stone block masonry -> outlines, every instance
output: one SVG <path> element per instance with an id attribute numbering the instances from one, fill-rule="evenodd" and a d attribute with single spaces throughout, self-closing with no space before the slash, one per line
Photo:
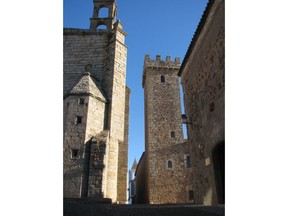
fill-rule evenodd
<path id="1" fill-rule="evenodd" d="M 196 202 L 202 204 L 211 205 L 224 203 L 224 187 L 225 170 L 224 166 L 225 156 L 224 152 L 225 134 L 225 122 L 224 118 L 225 112 L 224 100 L 225 86 L 224 72 L 225 50 L 224 46 L 225 42 L 224 7 L 224 0 L 217 0 L 209 2 L 198 29 L 193 39 L 186 55 L 180 71 L 184 95 L 184 100 L 185 110 L 189 124 L 187 125 L 188 139 L 189 146 L 191 146 L 191 154 L 193 171 L 191 180 L 193 184 L 192 188 L 194 192 Z"/>
<path id="2" fill-rule="evenodd" d="M 116 1 L 96 0 L 94 4 L 93 16 L 90 20 L 90 29 L 74 29 L 68 28 L 64 29 L 64 87 L 63 91 L 64 97 L 64 198 L 86 197 L 97 198 L 107 198 L 111 199 L 113 203 L 125 203 L 127 200 L 127 181 L 126 176 L 128 167 L 128 154 L 129 94 L 130 90 L 126 87 L 126 72 L 127 48 L 125 45 L 125 38 L 127 34 L 123 30 L 123 26 L 120 22 L 116 20 Z M 108 8 L 110 15 L 106 18 L 98 18 L 98 11 L 104 7 Z M 98 25 L 106 25 L 107 29 L 99 30 Z"/>
<path id="3" fill-rule="evenodd" d="M 155 60 L 151 60 L 149 55 L 145 55 L 142 85 L 144 89 L 145 105 L 145 160 L 139 162 L 139 166 L 141 165 L 142 169 L 137 170 L 136 178 L 139 183 L 138 177 L 145 176 L 145 185 L 142 191 L 146 191 L 144 196 L 146 202 L 155 204 L 172 203 L 180 203 L 189 202 L 187 187 L 189 183 L 186 178 L 192 170 L 185 165 L 185 156 L 190 154 L 187 144 L 183 138 L 180 97 L 180 88 L 178 74 L 180 66 L 180 59 L 175 57 L 175 61 L 171 61 L 171 57 L 167 56 L 165 61 L 161 60 L 161 56 L 157 55 Z M 146 165 L 142 165 L 143 161 L 145 161 Z M 138 193 L 135 197 L 139 198 Z"/>

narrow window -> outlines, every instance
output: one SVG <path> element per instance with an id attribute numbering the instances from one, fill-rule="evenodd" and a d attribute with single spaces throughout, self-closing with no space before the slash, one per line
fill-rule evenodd
<path id="1" fill-rule="evenodd" d="M 163 76 L 161 76 L 161 83 L 164 83 L 165 81 L 165 77 Z"/>
<path id="2" fill-rule="evenodd" d="M 175 132 L 173 130 L 171 133 L 171 138 L 175 138 Z"/>
<path id="3" fill-rule="evenodd" d="M 186 168 L 190 168 L 191 167 L 191 163 L 190 156 L 188 155 L 186 155 L 185 160 L 185 166 Z"/>
<path id="4" fill-rule="evenodd" d="M 172 161 L 170 160 L 168 160 L 168 168 L 172 168 Z"/>
<path id="5" fill-rule="evenodd" d="M 78 105 L 84 105 L 85 100 L 83 99 L 85 98 L 79 98 L 78 101 Z"/>
<path id="6" fill-rule="evenodd" d="M 193 190 L 189 190 L 188 194 L 189 200 L 190 201 L 194 201 L 194 191 Z"/>
<path id="7" fill-rule="evenodd" d="M 76 116 L 75 123 L 76 124 L 81 124 L 82 122 L 82 117 L 80 116 Z"/>
<path id="8" fill-rule="evenodd" d="M 79 155 L 79 150 L 77 149 L 72 149 L 71 154 L 71 158 L 73 159 L 77 159 Z"/>
<path id="9" fill-rule="evenodd" d="M 215 110 L 215 102 L 211 102 L 209 105 L 209 109 L 211 112 Z"/>

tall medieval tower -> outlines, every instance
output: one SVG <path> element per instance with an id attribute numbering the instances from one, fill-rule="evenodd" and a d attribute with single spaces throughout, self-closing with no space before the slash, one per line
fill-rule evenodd
<path id="1" fill-rule="evenodd" d="M 187 163 L 187 156 L 189 157 L 187 145 L 183 138 L 182 122 L 181 118 L 180 87 L 178 74 L 180 66 L 180 59 L 176 57 L 175 61 L 171 61 L 171 57 L 167 56 L 165 61 L 162 61 L 160 55 L 156 56 L 156 60 L 150 60 L 150 55 L 145 56 L 143 75 L 143 80 L 142 85 L 144 89 L 145 105 L 145 135 L 146 187 L 146 202 L 155 204 L 188 202 L 187 187 L 187 178 L 184 177 L 190 172 L 190 167 Z"/>
<path id="2" fill-rule="evenodd" d="M 129 105 L 130 91 L 126 84 L 126 70 L 127 48 L 125 45 L 125 38 L 127 35 L 123 30 L 123 26 L 120 21 L 116 21 L 117 8 L 115 0 L 94 0 L 94 5 L 93 16 L 90 20 L 90 29 L 79 29 L 65 28 L 64 31 L 64 197 L 70 198 L 77 197 L 111 198 L 113 202 L 123 203 L 127 203 L 128 135 Z M 100 17 L 99 14 L 105 7 L 108 12 L 107 17 Z M 100 29 L 100 25 L 106 27 Z"/>

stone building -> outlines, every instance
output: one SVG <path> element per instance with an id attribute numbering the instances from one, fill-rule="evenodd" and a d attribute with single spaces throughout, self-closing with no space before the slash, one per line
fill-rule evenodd
<path id="1" fill-rule="evenodd" d="M 146 204 L 147 203 L 159 204 L 166 203 L 175 203 L 194 202 L 193 196 L 189 195 L 192 186 L 186 177 L 191 171 L 191 167 L 189 163 L 190 159 L 188 146 L 183 137 L 181 114 L 180 93 L 180 87 L 178 74 L 180 67 L 180 59 L 176 57 L 175 61 L 171 61 L 171 57 L 167 56 L 164 62 L 158 54 L 155 60 L 151 60 L 149 55 L 145 55 L 142 84 L 144 89 L 145 105 L 145 154 L 138 166 L 142 166 L 145 170 L 144 173 L 137 170 L 136 180 L 138 186 L 138 175 L 145 175 L 145 182 L 142 189 Z"/>
<path id="2" fill-rule="evenodd" d="M 130 170 L 129 171 L 129 188 L 128 186 L 129 193 L 128 204 L 131 204 L 135 202 L 136 188 L 136 183 L 135 174 L 137 166 L 137 162 L 135 158 L 132 166 Z"/>
<path id="3" fill-rule="evenodd" d="M 90 20 L 90 29 L 80 29 L 64 28 L 64 198 L 75 198 L 86 197 L 111 199 L 113 203 L 127 203 L 128 135 L 129 103 L 130 91 L 126 84 L 126 68 L 127 48 L 125 44 L 126 34 L 120 21 L 116 21 L 117 8 L 115 0 L 94 0 L 93 16 Z M 98 16 L 102 10 L 108 10 L 107 17 Z"/>
<path id="4" fill-rule="evenodd" d="M 188 137 L 192 166 L 192 174 L 191 179 L 196 203 L 213 204 L 224 203 L 224 172 L 224 144 L 225 140 L 224 133 L 224 63 L 225 56 L 224 43 L 224 34 L 225 30 L 224 21 L 224 0 L 210 0 L 203 15 L 181 66 L 179 73 L 181 79 L 184 95 L 184 102 Z"/>

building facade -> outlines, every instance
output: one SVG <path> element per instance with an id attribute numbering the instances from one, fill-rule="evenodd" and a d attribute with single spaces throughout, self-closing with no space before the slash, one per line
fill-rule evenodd
<path id="1" fill-rule="evenodd" d="M 181 114 L 180 93 L 180 87 L 178 74 L 180 67 L 180 59 L 176 57 L 175 62 L 171 60 L 170 56 L 166 56 L 166 60 L 161 60 L 161 56 L 157 55 L 155 60 L 151 60 L 149 55 L 145 55 L 142 84 L 144 90 L 145 112 L 145 158 L 138 163 L 146 162 L 146 164 L 141 166 L 145 167 L 145 184 L 141 190 L 146 194 L 142 194 L 145 198 L 146 203 L 154 204 L 173 203 L 179 203 L 192 202 L 195 200 L 189 198 L 190 184 L 186 177 L 191 171 L 191 166 L 187 162 L 190 158 L 188 146 L 183 137 Z M 138 175 L 144 174 L 137 170 L 136 180 L 138 185 Z"/>
<path id="2" fill-rule="evenodd" d="M 225 194 L 224 190 L 225 186 L 225 155 L 224 116 L 225 112 L 224 99 L 225 88 L 224 83 L 224 68 L 225 52 L 224 45 L 225 41 L 224 10 L 224 0 L 210 0 L 195 33 L 180 69 L 179 76 L 180 76 L 184 94 L 184 104 L 185 108 L 188 139 L 192 164 L 192 174 L 191 179 L 196 203 L 212 205 L 213 204 L 220 204 L 225 202 Z"/>
<path id="3" fill-rule="evenodd" d="M 126 33 L 124 32 L 122 23 L 116 20 L 117 8 L 115 0 L 94 0 L 93 16 L 90 20 L 90 29 L 80 29 L 64 28 L 64 133 L 64 198 L 71 198 L 89 197 L 98 198 L 110 198 L 113 203 L 127 203 L 128 139 L 129 105 L 130 91 L 126 84 L 126 71 L 127 49 L 125 42 Z M 99 17 L 100 12 L 105 9 L 109 11 L 106 17 Z"/>

